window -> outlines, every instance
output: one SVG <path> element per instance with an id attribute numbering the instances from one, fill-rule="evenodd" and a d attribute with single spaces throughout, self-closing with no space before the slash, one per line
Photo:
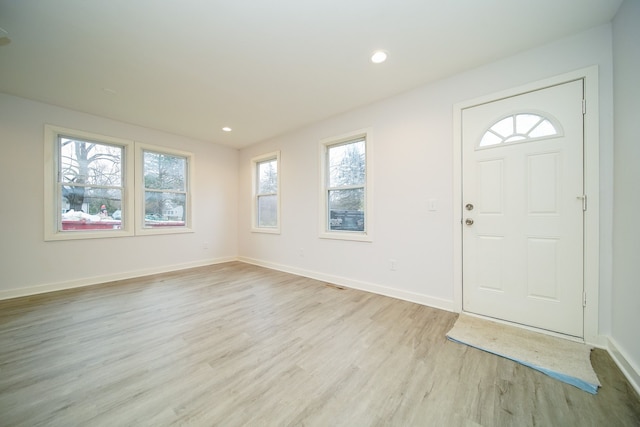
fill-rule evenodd
<path id="1" fill-rule="evenodd" d="M 279 233 L 280 229 L 279 177 L 280 151 L 253 158 L 251 161 L 252 166 L 253 188 L 252 230 L 258 232 Z"/>
<path id="2" fill-rule="evenodd" d="M 46 125 L 44 150 L 45 166 L 45 240 L 62 240 L 130 236 L 137 234 L 161 234 L 191 231 L 191 201 L 190 178 L 193 168 L 193 159 L 190 153 L 135 143 L 131 141 L 64 128 Z"/>
<path id="3" fill-rule="evenodd" d="M 321 141 L 321 178 L 322 188 L 320 237 L 329 238 L 371 241 L 372 194 L 371 187 L 371 151 L 372 146 L 370 132 L 360 131 L 340 137 Z"/>
<path id="4" fill-rule="evenodd" d="M 517 113 L 501 119 L 495 123 L 486 131 L 481 139 L 479 146 L 480 148 L 492 146 L 501 144 L 517 142 L 523 142 L 536 139 L 552 137 L 561 134 L 558 130 L 560 126 L 555 126 L 550 119 L 534 113 Z"/>
<path id="5" fill-rule="evenodd" d="M 141 144 L 137 144 L 138 153 L 137 172 L 137 210 L 139 217 L 136 223 L 136 234 L 147 234 L 172 233 L 190 231 L 191 208 L 190 175 L 193 164 L 192 155 L 189 153 Z"/>
<path id="6" fill-rule="evenodd" d="M 74 130 L 46 125 L 45 133 L 45 240 L 57 240 L 132 235 L 132 213 L 133 204 L 126 187 L 132 176 L 132 164 L 131 141 L 102 136 Z"/>

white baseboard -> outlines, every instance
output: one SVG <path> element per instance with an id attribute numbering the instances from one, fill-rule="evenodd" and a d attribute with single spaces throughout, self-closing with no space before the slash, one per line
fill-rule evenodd
<path id="1" fill-rule="evenodd" d="M 607 349 L 612 358 L 628 380 L 639 396 L 640 396 L 640 371 L 639 367 L 635 365 L 616 342 L 613 338 L 609 337 L 608 340 L 608 347 Z"/>
<path id="2" fill-rule="evenodd" d="M 431 297 L 421 294 L 414 293 L 386 287 L 381 285 L 371 283 L 323 273 L 301 269 L 285 265 L 244 257 L 238 257 L 238 261 L 305 277 L 326 282 L 337 285 L 369 292 L 398 299 L 416 303 L 448 311 L 455 312 L 455 306 L 453 301 Z"/>
<path id="3" fill-rule="evenodd" d="M 224 258 L 208 259 L 180 264 L 175 264 L 127 272 L 121 272 L 113 274 L 85 278 L 69 281 L 45 284 L 23 288 L 7 290 L 0 290 L 0 300 L 9 299 L 57 291 L 95 285 L 115 281 L 163 273 L 216 264 L 233 261 L 237 261 L 237 257 L 222 257 Z"/>
<path id="4" fill-rule="evenodd" d="M 238 261 L 314 279 L 345 287 L 361 290 L 395 298 L 453 312 L 457 312 L 454 302 L 390 288 L 379 285 L 313 271 L 306 270 L 270 262 L 244 257 L 238 257 Z M 611 337 L 599 335 L 591 338 L 589 344 L 607 351 L 635 390 L 640 396 L 640 370 L 630 360 Z"/>
<path id="5" fill-rule="evenodd" d="M 93 277 L 10 290 L 0 290 L 0 300 L 2 300 L 82 287 L 145 276 L 235 261 L 240 261 L 250 264 L 326 282 L 337 285 L 369 292 L 440 309 L 447 311 L 457 312 L 454 301 L 445 300 L 411 292 L 390 288 L 380 285 L 298 268 L 245 257 L 223 257 L 218 258 L 133 271 Z M 633 364 L 613 338 L 609 337 L 601 337 L 607 340 L 606 350 L 640 396 L 640 369 Z M 605 346 L 595 345 L 599 347 Z"/>

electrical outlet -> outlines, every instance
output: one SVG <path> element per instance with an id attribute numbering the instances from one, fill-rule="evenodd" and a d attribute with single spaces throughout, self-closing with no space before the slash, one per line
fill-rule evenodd
<path id="1" fill-rule="evenodd" d="M 301 247 L 298 251 L 299 258 L 300 257 L 304 257 L 304 249 L 302 248 Z"/>
<path id="2" fill-rule="evenodd" d="M 389 269 L 392 271 L 396 271 L 397 269 L 397 261 L 394 259 L 390 259 L 389 262 Z"/>
<path id="3" fill-rule="evenodd" d="M 209 248 L 209 243 L 207 242 L 203 242 L 202 248 L 204 249 L 202 250 L 208 250 Z"/>

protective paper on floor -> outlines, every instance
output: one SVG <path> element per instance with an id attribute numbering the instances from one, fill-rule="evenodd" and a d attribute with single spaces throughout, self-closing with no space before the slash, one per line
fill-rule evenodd
<path id="1" fill-rule="evenodd" d="M 596 394 L 600 383 L 590 361 L 591 347 L 587 345 L 486 320 L 463 314 L 462 313 L 446 337 L 453 341 L 471 346 L 509 359 L 542 372 L 554 378 L 577 387 L 592 394 Z"/>

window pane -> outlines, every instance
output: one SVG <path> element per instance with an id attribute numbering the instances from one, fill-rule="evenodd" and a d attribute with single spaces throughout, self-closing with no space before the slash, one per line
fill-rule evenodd
<path id="1" fill-rule="evenodd" d="M 481 147 L 485 146 L 496 145 L 502 143 L 503 139 L 499 137 L 493 133 L 489 131 L 487 131 L 482 138 L 480 145 Z"/>
<path id="2" fill-rule="evenodd" d="M 553 125 L 546 119 L 540 123 L 529 135 L 531 138 L 538 137 L 542 137 L 556 135 L 557 131 Z"/>
<path id="3" fill-rule="evenodd" d="M 185 212 L 186 202 L 186 195 L 181 193 L 158 192 L 154 191 L 145 191 L 145 227 L 160 227 L 185 226 L 186 210 Z"/>
<path id="4" fill-rule="evenodd" d="M 257 213 L 258 217 L 257 219 L 258 227 L 277 227 L 277 195 L 270 195 L 268 196 L 258 196 L 257 201 Z"/>
<path id="5" fill-rule="evenodd" d="M 517 114 L 516 117 L 516 133 L 526 135 L 536 124 L 540 122 L 542 118 L 538 115 L 532 114 Z"/>
<path id="6" fill-rule="evenodd" d="M 145 188 L 152 189 L 186 191 L 186 169 L 187 165 L 186 158 L 167 154 L 145 151 L 144 154 L 144 182 Z"/>
<path id="7" fill-rule="evenodd" d="M 528 139 L 524 136 L 520 135 L 513 135 L 503 141 L 505 142 L 513 142 L 522 141 Z"/>
<path id="8" fill-rule="evenodd" d="M 329 187 L 335 188 L 344 186 L 363 185 L 365 182 L 365 140 L 360 140 L 351 143 L 339 145 L 330 146 L 328 150 L 328 167 Z"/>
<path id="9" fill-rule="evenodd" d="M 259 163 L 258 164 L 258 194 L 273 193 L 277 193 L 278 180 L 277 161 L 278 160 L 275 159 Z"/>
<path id="10" fill-rule="evenodd" d="M 122 186 L 122 173 L 121 168 L 123 148 L 121 147 L 60 137 L 60 181 L 66 183 L 112 186 Z"/>
<path id="11" fill-rule="evenodd" d="M 65 185 L 62 189 L 61 201 L 60 205 L 62 210 L 61 219 L 61 230 L 65 231 L 70 230 L 100 230 L 121 229 L 122 193 L 122 189 L 114 189 L 96 188 L 79 186 Z"/>
<path id="12" fill-rule="evenodd" d="M 338 190 L 329 190 L 329 230 L 364 231 L 364 188 L 356 188 L 358 189 Z"/>
<path id="13" fill-rule="evenodd" d="M 498 122 L 491 127 L 491 130 L 505 138 L 513 134 L 514 132 L 514 120 L 512 116 L 510 116 Z"/>

